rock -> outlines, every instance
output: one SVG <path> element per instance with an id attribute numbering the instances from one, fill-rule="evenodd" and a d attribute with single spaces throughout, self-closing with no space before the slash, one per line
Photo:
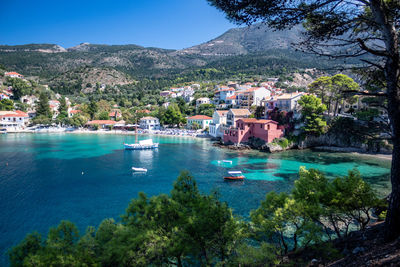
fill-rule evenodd
<path id="1" fill-rule="evenodd" d="M 314 258 L 314 259 L 311 260 L 311 262 L 310 266 L 317 266 L 318 264 L 318 260 Z"/>
<path id="2" fill-rule="evenodd" d="M 355 254 L 360 253 L 365 251 L 366 250 L 362 247 L 355 247 L 357 248 L 353 249 L 352 253 Z"/>

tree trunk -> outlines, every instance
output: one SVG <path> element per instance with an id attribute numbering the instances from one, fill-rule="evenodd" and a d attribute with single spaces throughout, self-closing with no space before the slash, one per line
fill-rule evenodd
<path id="1" fill-rule="evenodd" d="M 388 11 L 381 0 L 371 0 L 370 3 L 371 10 L 373 17 L 380 28 L 385 46 L 385 50 L 386 54 L 384 58 L 385 60 L 384 72 L 386 83 L 388 106 L 388 115 L 390 121 L 393 145 L 391 172 L 391 179 L 392 191 L 390 197 L 388 211 L 385 222 L 385 240 L 390 241 L 395 239 L 400 236 L 400 91 L 399 84 L 400 68 L 398 30 L 391 19 L 389 19 Z"/>

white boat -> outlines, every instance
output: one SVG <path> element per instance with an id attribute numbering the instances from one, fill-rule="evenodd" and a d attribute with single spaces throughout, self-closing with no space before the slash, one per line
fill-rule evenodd
<path id="1" fill-rule="evenodd" d="M 245 177 L 242 173 L 241 171 L 228 171 L 228 175 L 224 177 L 225 180 L 234 181 L 239 181 L 237 180 L 241 181 L 245 179 Z"/>
<path id="2" fill-rule="evenodd" d="M 128 150 L 138 150 L 149 149 L 153 149 L 158 148 L 159 143 L 153 143 L 152 139 L 145 139 L 147 140 L 142 140 L 138 142 L 140 143 L 130 144 L 125 144 L 124 142 L 124 148 Z"/>
<path id="3" fill-rule="evenodd" d="M 2 128 L 1 130 L 0 128 L 0 134 L 7 134 L 7 129 Z"/>
<path id="4" fill-rule="evenodd" d="M 147 172 L 147 169 L 145 168 L 138 168 L 132 167 L 132 171 L 139 172 Z"/>
<path id="5" fill-rule="evenodd" d="M 228 163 L 232 164 L 232 161 L 228 160 L 223 160 L 224 163 Z"/>

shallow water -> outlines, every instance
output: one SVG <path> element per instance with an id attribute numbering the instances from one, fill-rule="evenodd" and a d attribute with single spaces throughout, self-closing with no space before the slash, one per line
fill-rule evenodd
<path id="1" fill-rule="evenodd" d="M 0 253 L 0 266 L 7 264 L 5 252 L 12 246 L 18 243 L 26 234 L 35 230 L 46 235 L 49 227 L 57 225 L 60 220 L 70 220 L 77 224 L 82 233 L 88 225 L 98 226 L 104 218 L 113 217 L 118 219 L 128 205 L 129 201 L 142 191 L 150 195 L 169 192 L 172 188 L 172 184 L 183 168 L 189 170 L 196 179 L 201 191 L 206 192 L 216 189 L 220 192 L 221 199 L 228 202 L 236 214 L 244 217 L 248 216 L 250 210 L 255 209 L 264 198 L 266 193 L 272 190 L 280 192 L 290 190 L 297 175 L 300 166 L 320 169 L 330 177 L 346 175 L 348 170 L 356 167 L 382 196 L 389 192 L 389 183 L 390 161 L 371 157 L 338 153 L 303 151 L 290 151 L 274 154 L 252 152 L 232 151 L 211 146 L 211 141 L 188 138 L 152 136 L 154 142 L 160 142 L 160 146 L 157 150 L 139 151 L 126 151 L 122 149 L 122 142 L 133 142 L 134 136 L 113 135 L 63 134 L 8 134 L 0 136 Z M 243 182 L 224 182 L 222 178 L 228 170 L 242 170 L 247 179 Z M 132 166 L 147 168 L 148 174 L 135 174 L 130 171 Z M 233 163 L 226 163 L 221 160 L 229 160 Z M 142 136 L 138 139 L 147 139 Z"/>

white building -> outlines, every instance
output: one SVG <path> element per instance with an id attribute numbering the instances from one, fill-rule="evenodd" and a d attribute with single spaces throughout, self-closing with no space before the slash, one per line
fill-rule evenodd
<path id="1" fill-rule="evenodd" d="M 210 125 L 212 123 L 213 119 L 210 117 L 203 115 L 194 115 L 196 116 L 188 117 L 187 120 L 187 124 L 188 128 L 192 128 L 193 124 L 196 123 L 199 125 L 200 129 L 204 129 Z"/>
<path id="2" fill-rule="evenodd" d="M 210 104 L 210 99 L 206 97 L 201 97 L 203 98 L 198 98 L 196 101 L 196 108 L 203 104 Z"/>
<path id="3" fill-rule="evenodd" d="M 250 106 L 260 106 L 262 101 L 266 99 L 269 99 L 271 95 L 271 91 L 270 90 L 265 88 L 266 87 L 252 87 L 248 89 L 238 92 L 238 102 L 237 104 L 242 108 L 250 108 Z"/>
<path id="4" fill-rule="evenodd" d="M 10 99 L 11 98 L 7 95 L 3 93 L 0 93 L 0 100 L 6 99 Z"/>
<path id="5" fill-rule="evenodd" d="M 222 102 L 226 103 L 227 99 L 235 94 L 235 90 L 234 88 L 226 87 L 222 87 L 224 88 L 220 88 L 220 90 L 216 91 L 215 94 L 215 101 L 218 103 Z"/>
<path id="6" fill-rule="evenodd" d="M 214 137 L 222 137 L 224 133 L 221 126 L 226 125 L 226 122 L 228 110 L 215 110 L 213 114 L 213 120 L 211 124 L 210 122 L 209 129 L 209 134 Z"/>
<path id="7" fill-rule="evenodd" d="M 15 130 L 26 127 L 24 126 L 29 122 L 29 117 L 27 113 L 18 110 L 16 111 L 0 111 L 0 127 L 4 127 L 8 129 L 13 129 Z"/>
<path id="8" fill-rule="evenodd" d="M 5 74 L 3 74 L 7 77 L 16 78 L 22 78 L 20 79 L 24 78 L 24 76 L 16 72 L 5 72 Z"/>
<path id="9" fill-rule="evenodd" d="M 299 108 L 298 102 L 300 99 L 305 93 L 303 92 L 296 92 L 292 93 L 287 93 L 277 96 L 271 97 L 271 98 L 264 101 L 263 101 L 265 108 L 266 112 L 273 109 L 277 108 L 282 111 L 297 111 Z"/>
<path id="10" fill-rule="evenodd" d="M 159 130 L 160 128 L 160 126 L 159 119 L 154 117 L 147 116 L 140 119 L 140 127 L 141 129 L 152 130 Z"/>

